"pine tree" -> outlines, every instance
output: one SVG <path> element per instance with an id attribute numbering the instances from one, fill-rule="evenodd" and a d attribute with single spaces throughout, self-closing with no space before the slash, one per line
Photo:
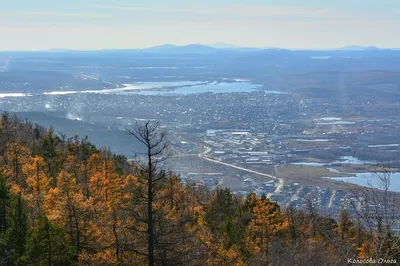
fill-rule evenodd
<path id="1" fill-rule="evenodd" d="M 6 182 L 4 175 L 0 174 L 0 234 L 4 232 L 8 229 L 9 224 L 8 217 L 8 209 L 10 205 L 10 201 L 11 197 L 9 188 Z"/>
<path id="2" fill-rule="evenodd" d="M 8 165 L 7 163 L 6 170 L 6 175 L 10 177 L 10 178 L 17 186 L 22 187 L 25 185 L 21 171 L 22 166 L 26 163 L 27 158 L 30 154 L 29 149 L 25 146 L 19 141 L 14 141 L 12 142 L 8 142 L 6 146 L 7 151 L 6 154 Z"/>
<path id="3" fill-rule="evenodd" d="M 74 249 L 69 243 L 64 231 L 50 222 L 47 217 L 42 217 L 39 222 L 38 228 L 33 230 L 30 234 L 27 241 L 26 255 L 21 259 L 29 265 L 65 266 L 76 265 Z"/>
<path id="4" fill-rule="evenodd" d="M 206 208 L 204 219 L 206 225 L 210 228 L 211 232 L 220 238 L 223 242 L 226 247 L 229 248 L 233 245 L 240 244 L 241 238 L 244 232 L 239 217 L 239 203 L 237 198 L 232 194 L 228 188 L 223 189 L 217 189 L 213 198 L 210 204 Z"/>
<path id="5" fill-rule="evenodd" d="M 55 135 L 53 130 L 51 127 L 46 133 L 46 134 L 42 140 L 41 146 L 40 149 L 41 156 L 43 157 L 47 167 L 48 174 L 51 179 L 51 183 L 53 187 L 55 187 L 57 183 L 57 173 L 59 172 L 60 168 L 60 160 L 61 158 L 59 157 L 60 153 L 57 148 L 57 147 L 60 142 L 60 138 Z"/>
<path id="6" fill-rule="evenodd" d="M 23 201 L 21 193 L 19 193 L 16 200 L 13 205 L 13 208 L 10 219 L 11 217 L 10 227 L 7 232 L 6 239 L 6 248 L 10 257 L 9 258 L 8 262 L 13 264 L 13 263 L 17 262 L 20 257 L 24 255 L 26 248 L 26 241 L 28 233 L 29 228 L 28 217 L 25 205 Z"/>
<path id="7" fill-rule="evenodd" d="M 10 208 L 11 194 L 9 188 L 6 183 L 5 177 L 0 173 L 0 205 L 1 203 L 0 210 L 0 259 L 0 265 L 5 265 L 8 257 L 7 246 L 7 232 L 10 225 Z"/>

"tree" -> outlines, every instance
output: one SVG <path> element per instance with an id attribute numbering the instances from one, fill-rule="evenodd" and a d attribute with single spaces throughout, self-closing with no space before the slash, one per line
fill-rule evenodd
<path id="1" fill-rule="evenodd" d="M 123 177 L 116 173 L 115 165 L 113 161 L 113 158 L 108 150 L 103 150 L 98 162 L 99 167 L 92 174 L 89 184 L 89 190 L 94 209 L 94 217 L 99 217 L 95 220 L 98 222 L 92 224 L 92 230 L 98 246 L 96 256 L 103 261 L 107 261 L 111 264 L 115 264 L 121 261 L 122 247 L 121 241 L 122 219 L 121 208 L 123 189 Z M 99 262 L 95 261 L 91 262 L 95 264 Z"/>
<path id="2" fill-rule="evenodd" d="M 26 241 L 28 233 L 29 227 L 28 221 L 28 217 L 25 205 L 23 201 L 21 193 L 19 193 L 16 200 L 13 205 L 13 209 L 11 215 L 10 227 L 7 232 L 6 239 L 6 249 L 8 250 L 9 258 L 8 262 L 13 263 L 17 261 L 20 257 L 24 255 L 26 248 Z"/>
<path id="3" fill-rule="evenodd" d="M 55 187 L 57 183 L 57 179 L 56 181 L 58 170 L 59 172 L 60 164 L 59 152 L 57 149 L 58 144 L 62 141 L 57 137 L 54 133 L 53 129 L 49 127 L 49 129 L 46 133 L 46 134 L 42 140 L 41 147 L 40 146 L 41 155 L 44 159 L 47 166 L 48 172 L 48 174 L 52 180 L 52 186 Z"/>
<path id="4" fill-rule="evenodd" d="M 198 237 L 206 248 L 207 260 L 207 264 L 212 265 L 226 264 L 237 265 L 242 265 L 243 241 L 243 235 L 245 231 L 245 220 L 241 215 L 242 208 L 240 208 L 238 199 L 232 194 L 228 188 L 221 189 L 217 188 L 209 203 L 204 205 L 204 212 L 199 221 L 202 228 L 198 234 Z"/>
<path id="5" fill-rule="evenodd" d="M 155 239 L 156 237 L 154 227 L 155 220 L 154 219 L 154 203 L 157 199 L 155 198 L 157 185 L 163 181 L 166 177 L 165 171 L 162 170 L 161 163 L 165 162 L 168 157 L 166 153 L 168 145 L 166 141 L 166 132 L 160 130 L 160 126 L 159 122 L 152 122 L 148 120 L 144 123 L 137 122 L 135 126 L 131 129 L 126 129 L 129 134 L 142 144 L 143 144 L 145 148 L 144 157 L 142 161 L 137 161 L 139 176 L 147 189 L 145 197 L 147 208 L 146 216 L 143 220 L 147 225 L 147 250 L 148 266 L 154 266 L 154 257 Z"/>
<path id="6" fill-rule="evenodd" d="M 89 198 L 89 183 L 90 179 L 89 166 L 89 160 L 94 153 L 98 152 L 96 148 L 93 144 L 89 142 L 87 137 L 80 140 L 78 136 L 75 136 L 72 141 L 67 142 L 68 150 L 68 154 L 66 157 L 63 168 L 68 171 L 74 174 L 76 181 L 80 186 L 86 198 Z"/>
<path id="7" fill-rule="evenodd" d="M 0 201 L 1 206 L 0 207 L 0 257 L 5 258 L 0 260 L 0 265 L 5 265 L 9 254 L 7 248 L 7 232 L 10 225 L 10 203 L 12 194 L 11 193 L 9 187 L 6 183 L 5 177 L 0 173 Z"/>
<path id="8" fill-rule="evenodd" d="M 228 188 L 223 189 L 217 189 L 209 205 L 205 209 L 204 220 L 206 224 L 210 229 L 212 233 L 218 236 L 223 241 L 225 246 L 228 248 L 235 244 L 238 244 L 244 231 L 239 222 L 236 218 L 238 213 L 239 208 L 237 200 L 233 195 Z"/>
<path id="9" fill-rule="evenodd" d="M 252 214 L 252 218 L 248 226 L 247 234 L 248 244 L 246 245 L 250 246 L 253 251 L 253 257 L 257 258 L 258 257 L 260 258 L 260 262 L 263 261 L 264 263 L 269 260 L 270 240 L 274 237 L 276 237 L 279 232 L 285 229 L 288 225 L 287 221 L 280 211 L 278 204 L 274 202 L 270 202 L 269 199 L 263 198 L 258 198 L 253 209 Z"/>
<path id="10" fill-rule="evenodd" d="M 11 197 L 9 187 L 6 182 L 6 180 L 3 174 L 0 174 L 0 233 L 5 232 L 7 229 L 9 225 L 8 216 L 8 209 L 10 205 L 10 201 Z"/>
<path id="11" fill-rule="evenodd" d="M 43 208 L 43 202 L 50 188 L 50 181 L 47 175 L 46 166 L 44 159 L 40 157 L 32 157 L 23 167 L 23 172 L 26 177 L 26 182 L 30 190 L 28 194 L 27 192 L 28 197 L 33 199 L 34 203 L 33 210 L 34 208 L 37 218 L 43 215 L 45 210 Z"/>
<path id="12" fill-rule="evenodd" d="M 36 124 L 32 127 L 31 134 L 31 143 L 32 149 L 31 147 L 32 152 L 32 156 L 35 156 L 37 152 L 37 143 L 40 138 L 41 133 L 41 129 L 40 125 Z"/>
<path id="13" fill-rule="evenodd" d="M 91 215 L 92 202 L 84 197 L 83 193 L 79 188 L 73 175 L 63 170 L 59 173 L 57 178 L 58 182 L 58 186 L 50 190 L 46 198 L 49 218 L 57 223 L 57 225 L 64 227 L 76 249 L 77 254 L 82 250 L 82 246 L 88 238 L 88 234 L 90 234 L 88 219 L 94 218 Z"/>
<path id="14" fill-rule="evenodd" d="M 60 228 L 50 222 L 47 217 L 42 217 L 39 222 L 38 228 L 33 230 L 30 234 L 27 241 L 26 255 L 21 259 L 29 265 L 65 266 L 76 265 L 75 258 L 74 248 L 69 245 L 65 232 Z"/>
<path id="15" fill-rule="evenodd" d="M 6 155 L 8 164 L 7 167 L 8 171 L 6 171 L 8 176 L 10 176 L 13 182 L 20 187 L 23 187 L 25 184 L 21 172 L 21 166 L 25 164 L 26 160 L 29 155 L 29 149 L 25 146 L 19 141 L 17 140 L 18 141 L 8 142 L 6 146 L 7 151 Z"/>
<path id="16" fill-rule="evenodd" d="M 88 165 L 90 157 L 93 154 L 97 151 L 96 147 L 90 142 L 89 141 L 87 136 L 81 140 L 78 151 L 78 158 L 79 158 L 81 162 L 81 166 L 82 180 L 84 193 L 87 199 L 89 196 L 89 174 Z"/>

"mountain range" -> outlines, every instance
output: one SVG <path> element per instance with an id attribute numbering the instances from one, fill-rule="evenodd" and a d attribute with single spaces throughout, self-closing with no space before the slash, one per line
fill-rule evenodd
<path id="1" fill-rule="evenodd" d="M 277 47 L 261 47 L 257 48 L 253 47 L 242 47 L 231 44 L 220 42 L 206 45 L 200 44 L 192 44 L 180 46 L 176 45 L 168 44 L 161 45 L 148 48 L 141 49 L 139 50 L 144 52 L 165 53 L 187 53 L 208 54 L 218 52 L 222 50 L 229 51 L 244 51 L 242 52 L 249 51 L 274 50 L 293 50 L 291 49 L 285 49 Z M 389 50 L 399 50 L 394 48 L 395 49 L 380 48 L 373 46 L 369 46 L 351 45 L 343 47 L 334 49 L 320 49 L 317 51 L 324 51 L 322 50 L 331 51 L 366 51 Z M 305 50 L 311 51 L 314 49 L 293 49 L 298 51 Z"/>
<path id="2" fill-rule="evenodd" d="M 101 51 L 122 51 L 141 52 L 152 53 L 175 54 L 210 54 L 224 52 L 224 51 L 229 52 L 254 52 L 266 50 L 273 51 L 314 51 L 318 52 L 327 51 L 344 51 L 355 52 L 359 51 L 400 50 L 396 48 L 391 49 L 389 48 L 380 48 L 373 46 L 368 46 L 352 45 L 334 49 L 286 49 L 275 47 L 245 47 L 237 46 L 232 44 L 221 42 L 206 45 L 202 44 L 193 44 L 183 45 L 165 44 L 146 48 L 136 49 L 105 49 Z M 69 49 L 50 49 L 46 52 L 64 52 L 75 51 Z"/>

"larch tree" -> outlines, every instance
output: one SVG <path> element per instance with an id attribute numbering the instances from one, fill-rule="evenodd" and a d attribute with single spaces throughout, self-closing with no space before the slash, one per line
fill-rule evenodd
<path id="1" fill-rule="evenodd" d="M 96 223 L 92 223 L 92 231 L 97 243 L 96 252 L 97 253 L 94 257 L 100 260 L 105 260 L 116 264 L 121 261 L 122 247 L 121 239 L 122 221 L 121 207 L 123 191 L 123 178 L 120 174 L 116 173 L 115 165 L 110 151 L 104 149 L 98 162 L 97 172 L 93 171 L 89 184 L 89 190 L 94 211 L 93 215 L 96 217 Z"/>
<path id="2" fill-rule="evenodd" d="M 261 261 L 268 262 L 269 256 L 270 240 L 274 237 L 281 231 L 285 229 L 288 225 L 287 221 L 284 216 L 280 211 L 279 206 L 277 203 L 269 201 L 266 197 L 257 199 L 254 207 L 253 208 L 251 221 L 248 226 L 247 233 L 248 237 L 248 244 L 254 252 L 254 257 L 259 256 Z"/>
<path id="3" fill-rule="evenodd" d="M 29 189 L 29 193 L 26 193 L 29 200 L 32 204 L 36 214 L 36 218 L 45 215 L 45 211 L 43 202 L 50 188 L 50 180 L 47 174 L 46 168 L 46 164 L 43 158 L 39 157 L 32 157 L 23 167 L 23 172 L 26 177 L 26 182 Z"/>
<path id="4" fill-rule="evenodd" d="M 51 220 L 55 221 L 57 225 L 64 227 L 67 233 L 70 237 L 71 242 L 75 246 L 77 255 L 82 250 L 83 245 L 87 244 L 88 239 L 91 232 L 90 227 L 89 219 L 91 219 L 92 208 L 93 208 L 91 200 L 86 199 L 76 182 L 74 175 L 63 170 L 58 174 L 57 179 L 58 184 L 56 188 L 51 189 L 48 194 L 47 201 L 49 212 L 48 216 Z"/>
<path id="5" fill-rule="evenodd" d="M 149 266 L 153 266 L 155 263 L 155 257 L 154 253 L 157 236 L 154 226 L 156 221 L 154 216 L 155 214 L 154 206 L 159 199 L 156 196 L 160 185 L 167 177 L 165 172 L 162 168 L 162 164 L 167 160 L 168 156 L 167 149 L 168 145 L 166 139 L 166 131 L 161 130 L 159 122 L 153 122 L 149 120 L 143 123 L 137 122 L 133 128 L 127 128 L 127 133 L 132 136 L 144 146 L 145 151 L 140 155 L 144 156 L 136 162 L 137 166 L 138 174 L 146 190 L 142 198 L 144 198 L 146 207 L 145 217 L 141 217 L 140 220 L 146 224 L 147 244 L 147 258 Z"/>

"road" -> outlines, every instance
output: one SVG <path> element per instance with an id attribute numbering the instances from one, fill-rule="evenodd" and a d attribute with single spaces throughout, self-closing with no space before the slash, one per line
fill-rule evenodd
<path id="1" fill-rule="evenodd" d="M 205 160 L 210 161 L 216 163 L 217 163 L 230 167 L 243 171 L 255 174 L 266 177 L 274 179 L 279 180 L 278 178 L 272 175 L 267 174 L 256 171 L 249 169 L 241 167 L 231 164 L 230 164 L 217 160 L 206 157 L 199 157 Z"/>
<path id="2" fill-rule="evenodd" d="M 210 158 L 205 155 L 209 154 L 212 150 L 213 149 L 209 147 L 205 145 L 204 145 L 206 150 L 202 153 L 198 154 L 198 157 L 208 161 L 226 166 L 239 170 L 250 173 L 269 178 L 273 179 L 278 181 L 278 185 L 276 187 L 275 191 L 272 193 L 268 193 L 267 197 L 271 196 L 273 194 L 278 194 L 283 190 L 284 184 L 284 180 L 283 178 L 279 178 L 273 175 L 267 174 L 249 169 L 234 165 Z M 275 172 L 277 169 L 275 165 L 275 167 Z"/>
<path id="3" fill-rule="evenodd" d="M 284 179 L 282 178 L 275 177 L 279 180 L 279 183 L 275 191 L 273 192 L 276 194 L 280 193 L 283 189 L 284 185 Z M 274 166 L 275 172 L 278 176 L 279 171 L 278 173 L 278 165 L 276 165 Z"/>
<path id="4" fill-rule="evenodd" d="M 296 191 L 289 200 L 287 204 L 286 203 L 286 207 L 289 207 L 291 202 L 295 200 L 297 197 L 298 199 L 298 196 L 301 190 L 301 188 L 298 188 Z"/>
<path id="5" fill-rule="evenodd" d="M 332 208 L 333 206 L 334 199 L 336 194 L 336 190 L 333 190 L 333 191 L 330 198 L 328 206 L 328 208 Z"/>

